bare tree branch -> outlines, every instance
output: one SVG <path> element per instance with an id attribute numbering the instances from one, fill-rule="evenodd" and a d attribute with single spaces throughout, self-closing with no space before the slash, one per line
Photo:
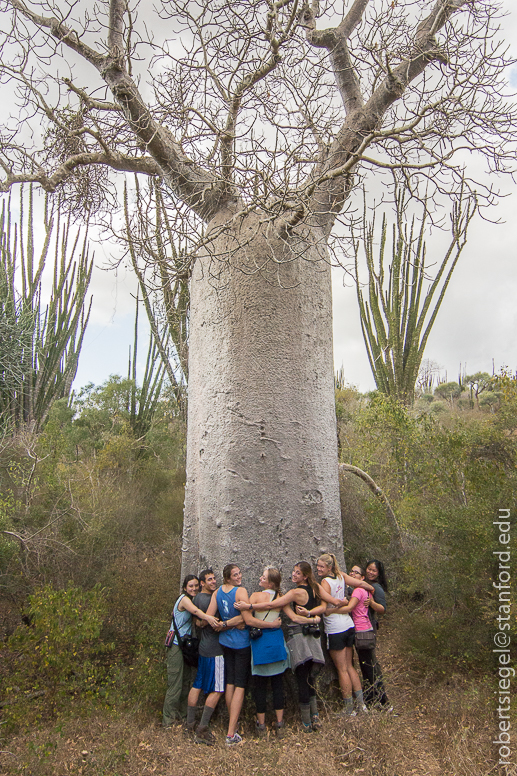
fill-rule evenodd
<path id="1" fill-rule="evenodd" d="M 515 108 L 505 104 L 500 85 L 506 59 L 492 42 L 492 8 L 475 9 L 465 0 L 437 0 L 419 24 L 415 13 L 427 4 L 419 0 L 408 9 L 397 6 L 378 7 L 367 0 L 353 0 L 336 27 L 318 30 L 315 23 L 329 11 L 340 12 L 342 4 L 281 0 L 252 3 L 203 0 L 193 5 L 180 0 L 159 0 L 156 10 L 162 25 L 139 25 L 124 0 L 109 0 L 95 22 L 88 16 L 61 16 L 57 0 L 33 1 L 47 12 L 39 15 L 25 0 L 0 0 L 15 12 L 12 31 L 6 34 L 1 69 L 18 87 L 19 106 L 30 121 L 43 111 L 50 125 L 40 150 L 20 142 L 21 124 L 4 132 L 3 190 L 22 180 L 34 180 L 49 188 L 66 184 L 90 165 L 159 176 L 176 196 L 206 222 L 223 211 L 227 220 L 256 208 L 268 219 L 275 212 L 280 234 L 308 223 L 321 225 L 328 234 L 354 184 L 353 174 L 363 164 L 412 171 L 414 181 L 432 167 L 460 187 L 459 163 L 452 159 L 462 147 L 481 151 L 498 172 L 511 164 L 510 139 Z M 81 84 L 70 57 L 71 76 L 46 75 L 53 58 L 66 57 L 67 49 L 92 65 L 115 99 L 98 98 L 98 86 Z M 150 58 L 135 57 L 135 39 Z M 63 150 L 54 157 L 54 134 Z M 159 27 L 168 24 L 172 33 L 166 37 Z M 29 31 L 34 24 L 42 35 Z M 436 182 L 436 191 L 448 189 Z M 452 17 L 464 10 L 458 22 Z"/>
<path id="2" fill-rule="evenodd" d="M 362 107 L 364 103 L 358 78 L 352 63 L 348 47 L 348 39 L 353 31 L 360 23 L 369 0 L 355 0 L 349 12 L 337 28 L 320 31 L 316 30 L 314 11 L 307 8 L 304 15 L 304 21 L 308 31 L 307 38 L 311 45 L 328 50 L 337 85 L 340 92 L 347 115 L 351 114 Z"/>
<path id="3" fill-rule="evenodd" d="M 161 176 L 162 170 L 152 157 L 137 158 L 125 157 L 117 153 L 104 154 L 100 153 L 83 153 L 71 157 L 61 165 L 49 176 L 40 170 L 34 173 L 26 173 L 16 174 L 11 172 L 0 159 L 0 163 L 6 174 L 5 180 L 0 181 L 0 191 L 7 192 L 14 184 L 35 182 L 40 184 L 45 191 L 52 192 L 56 191 L 62 182 L 69 176 L 72 171 L 81 166 L 98 165 L 106 165 L 116 170 L 127 172 L 140 173 L 151 176 Z"/>
<path id="4" fill-rule="evenodd" d="M 393 532 L 392 536 L 392 540 L 397 550 L 400 555 L 404 554 L 404 547 L 400 528 L 394 512 L 388 499 L 384 492 L 366 472 L 355 466 L 344 463 L 340 463 L 339 468 L 340 472 L 350 472 L 358 477 L 367 484 L 372 493 L 382 501 L 386 509 L 386 514 L 389 520 Z"/>
<path id="5" fill-rule="evenodd" d="M 361 109 L 348 113 L 344 123 L 331 144 L 326 162 L 314 175 L 316 179 L 320 174 L 322 183 L 332 179 L 332 185 L 317 186 L 314 196 L 314 210 L 319 211 L 327 221 L 327 230 L 334 220 L 332 214 L 340 211 L 347 195 L 348 185 L 339 180 L 341 175 L 326 177 L 330 171 L 342 170 L 343 175 L 348 175 L 353 166 L 349 160 L 357 158 L 371 143 L 386 113 L 392 104 L 401 97 L 408 85 L 422 74 L 428 64 L 436 60 L 444 61 L 444 55 L 435 39 L 435 34 L 442 28 L 452 15 L 466 4 L 468 0 L 437 0 L 433 9 L 426 19 L 418 25 L 413 46 L 407 57 L 384 78 Z M 334 52 L 339 44 L 343 50 L 342 63 L 336 76 L 345 102 L 351 109 L 357 106 L 355 83 L 352 73 L 345 64 L 347 52 L 345 34 L 352 30 L 366 6 L 368 0 L 356 0 L 340 31 L 341 24 L 336 30 L 327 30 L 319 36 L 315 30 L 310 33 L 311 40 Z M 349 75 L 343 84 L 343 72 Z M 350 16 L 348 26 L 344 24 Z M 357 14 L 351 16 L 354 9 Z"/>
<path id="6" fill-rule="evenodd" d="M 170 132 L 155 121 L 125 67 L 121 28 L 122 19 L 126 6 L 124 0 L 110 0 L 109 55 L 102 56 L 83 43 L 78 34 L 55 18 L 40 16 L 31 11 L 21 0 L 7 0 L 13 7 L 40 28 L 48 29 L 54 37 L 92 64 L 96 68 L 110 88 L 134 133 L 144 145 L 159 167 L 173 190 L 202 217 L 210 217 L 221 205 L 221 196 L 212 177 L 187 158 Z M 63 176 L 69 173 L 77 164 L 64 165 L 60 171 Z M 108 158 L 94 163 L 109 163 Z"/>

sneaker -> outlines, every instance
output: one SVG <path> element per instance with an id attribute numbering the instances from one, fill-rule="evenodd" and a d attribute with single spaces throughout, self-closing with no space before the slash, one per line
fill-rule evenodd
<path id="1" fill-rule="evenodd" d="M 236 733 L 232 736 L 226 736 L 226 745 L 231 746 L 236 745 L 242 742 L 242 737 L 237 733 Z"/>
<path id="2" fill-rule="evenodd" d="M 311 733 L 313 729 L 311 724 L 304 723 L 302 720 L 302 729 L 304 733 Z"/>
<path id="3" fill-rule="evenodd" d="M 285 725 L 284 721 L 278 722 L 279 721 L 275 722 L 275 727 L 276 735 L 277 739 L 281 739 L 284 737 L 285 729 Z"/>
<path id="4" fill-rule="evenodd" d="M 357 708 L 360 713 L 368 713 L 368 707 L 365 705 L 367 704 L 363 704 Z"/>
<path id="5" fill-rule="evenodd" d="M 257 721 L 256 720 L 255 726 L 257 735 L 262 738 L 266 736 L 267 734 L 267 729 L 265 724 L 263 722 L 262 724 Z"/>
<path id="6" fill-rule="evenodd" d="M 207 727 L 198 726 L 194 738 L 195 743 L 204 744 L 210 746 L 215 745 L 215 737 L 211 731 L 209 731 Z"/>

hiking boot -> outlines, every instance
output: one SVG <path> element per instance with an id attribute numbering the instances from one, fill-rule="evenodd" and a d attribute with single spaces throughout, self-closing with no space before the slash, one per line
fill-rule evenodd
<path id="1" fill-rule="evenodd" d="M 197 743 L 212 746 L 215 744 L 215 737 L 211 731 L 209 731 L 207 727 L 198 726 L 198 727 L 195 733 L 194 740 Z"/>
<path id="2" fill-rule="evenodd" d="M 195 730 L 196 725 L 196 721 L 188 723 L 186 722 L 183 723 L 183 730 L 185 734 L 185 735 L 190 736 L 189 737 L 193 735 Z"/>

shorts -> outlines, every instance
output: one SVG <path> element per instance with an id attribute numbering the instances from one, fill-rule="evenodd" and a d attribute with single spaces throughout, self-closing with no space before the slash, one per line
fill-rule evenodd
<path id="1" fill-rule="evenodd" d="M 193 684 L 193 688 L 200 689 L 206 694 L 214 692 L 223 693 L 225 688 L 224 656 L 205 657 L 199 656 L 196 676 Z"/>
<path id="2" fill-rule="evenodd" d="M 355 628 L 350 628 L 345 631 L 338 633 L 327 634 L 328 646 L 328 650 L 337 651 L 342 650 L 347 647 L 351 649 L 354 645 L 355 635 Z"/>
<path id="3" fill-rule="evenodd" d="M 251 665 L 251 646 L 238 649 L 234 649 L 229 647 L 223 646 L 225 670 L 226 670 L 226 683 L 239 688 L 244 688 L 248 685 Z"/>

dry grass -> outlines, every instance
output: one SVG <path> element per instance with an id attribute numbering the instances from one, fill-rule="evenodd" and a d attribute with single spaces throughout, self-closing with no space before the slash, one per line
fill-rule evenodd
<path id="1" fill-rule="evenodd" d="M 194 744 L 179 728 L 164 730 L 159 727 L 159 709 L 154 710 L 154 720 L 144 719 L 136 714 L 102 712 L 94 717 L 68 719 L 61 724 L 33 730 L 1 745 L 0 772 L 7 775 L 60 776 L 79 774 L 87 776 L 244 776 L 313 776 L 320 773 L 377 776 L 485 776 L 501 773 L 495 761 L 496 750 L 491 743 L 494 731 L 494 698 L 490 682 L 476 677 L 453 676 L 447 679 L 421 675 L 408 670 L 392 637 L 383 630 L 382 658 L 391 700 L 397 713 L 375 712 L 345 721 L 329 703 L 323 711 L 323 731 L 307 735 L 301 731 L 295 714 L 288 714 L 286 738 L 278 743 L 272 734 L 266 741 L 253 738 L 251 702 L 243 726 L 244 743 L 231 749 L 225 747 L 223 718 L 213 724 L 218 743 L 212 748 Z M 516 771 L 506 770 L 507 776 Z"/>

